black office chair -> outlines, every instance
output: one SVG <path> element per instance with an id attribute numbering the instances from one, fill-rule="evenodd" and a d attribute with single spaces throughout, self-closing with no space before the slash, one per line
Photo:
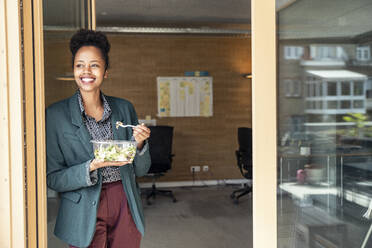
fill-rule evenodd
<path id="1" fill-rule="evenodd" d="M 164 173 L 171 169 L 172 160 L 173 156 L 172 151 L 173 127 L 169 126 L 149 126 L 151 133 L 149 140 L 149 148 L 151 159 L 151 166 L 147 175 L 146 176 L 152 178 L 152 188 L 146 191 L 146 197 L 147 205 L 151 205 L 150 198 L 156 198 L 156 195 L 161 195 L 168 196 L 172 198 L 173 202 L 177 201 L 173 194 L 172 190 L 161 190 L 157 189 L 155 183 L 157 178 L 164 175 Z"/>
<path id="2" fill-rule="evenodd" d="M 240 127 L 238 129 L 238 136 L 239 150 L 236 151 L 237 164 L 243 177 L 247 179 L 252 179 L 252 128 Z M 247 184 L 245 184 L 244 188 L 236 190 L 231 194 L 231 197 L 236 205 L 239 203 L 239 198 L 252 192 L 252 187 Z"/>

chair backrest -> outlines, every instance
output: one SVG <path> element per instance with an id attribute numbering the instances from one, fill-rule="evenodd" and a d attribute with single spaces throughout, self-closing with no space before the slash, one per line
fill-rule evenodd
<path id="1" fill-rule="evenodd" d="M 243 127 L 239 127 L 238 130 L 238 138 L 239 150 L 242 151 L 252 152 L 252 130 L 251 128 Z"/>
<path id="2" fill-rule="evenodd" d="M 150 173 L 165 172 L 171 168 L 172 156 L 172 150 L 173 130 L 174 128 L 170 126 L 148 126 L 151 132 L 149 140 L 149 148 L 151 159 L 151 166 L 149 171 Z"/>

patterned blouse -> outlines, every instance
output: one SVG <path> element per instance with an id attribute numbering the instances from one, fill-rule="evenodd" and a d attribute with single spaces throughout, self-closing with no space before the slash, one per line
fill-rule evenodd
<path id="1" fill-rule="evenodd" d="M 101 97 L 103 104 L 104 110 L 103 114 L 102 119 L 97 122 L 94 118 L 86 114 L 83 103 L 83 100 L 79 90 L 78 91 L 78 100 L 83 119 L 83 122 L 87 128 L 93 140 L 113 140 L 113 135 L 111 121 L 111 115 L 112 111 L 106 99 L 101 92 Z M 120 173 L 120 167 L 114 166 L 104 167 L 100 170 L 102 175 L 102 182 L 105 183 L 113 182 L 121 180 Z M 90 173 L 91 181 L 96 181 L 97 175 L 97 170 Z"/>

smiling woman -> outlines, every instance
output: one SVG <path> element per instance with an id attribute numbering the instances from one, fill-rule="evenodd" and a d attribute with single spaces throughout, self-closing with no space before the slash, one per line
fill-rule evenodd
<path id="1" fill-rule="evenodd" d="M 143 125 L 139 125 L 134 107 L 129 101 L 104 95 L 100 89 L 104 80 L 107 76 L 108 56 L 110 45 L 106 37 L 103 33 L 90 30 L 80 30 L 71 38 L 70 49 L 72 53 L 74 77 L 79 90 L 71 97 L 51 105 L 46 112 L 47 170 L 47 181 L 48 187 L 60 193 L 62 197 L 55 228 L 55 235 L 72 247 L 118 247 L 124 243 L 132 247 L 139 247 L 141 238 L 144 233 L 144 219 L 138 190 L 136 186 L 135 177 L 144 175 L 150 167 L 150 159 L 146 141 L 150 134 L 149 129 Z M 131 136 L 134 140 L 138 150 L 133 161 L 102 161 L 95 158 L 90 140 L 128 140 Z M 118 120 L 135 126 L 127 132 L 120 132 L 113 127 Z"/>

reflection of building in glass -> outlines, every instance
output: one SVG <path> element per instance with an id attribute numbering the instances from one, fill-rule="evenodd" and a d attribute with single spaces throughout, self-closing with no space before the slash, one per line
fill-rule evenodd
<path id="1" fill-rule="evenodd" d="M 306 86 L 305 109 L 305 113 L 314 114 L 324 114 L 326 115 L 331 114 L 366 113 L 366 104 L 365 87 L 367 78 L 365 75 L 346 70 L 308 70 L 305 84 Z"/>
<path id="2" fill-rule="evenodd" d="M 301 58 L 304 52 L 303 47 L 299 46 L 284 46 L 284 55 L 285 59 L 290 60 L 297 60 Z"/>
<path id="3" fill-rule="evenodd" d="M 370 46 L 358 46 L 356 49 L 356 60 L 359 61 L 369 61 L 371 59 L 370 52 Z"/>
<path id="4" fill-rule="evenodd" d="M 343 122 L 342 116 L 351 113 L 359 113 L 366 114 L 372 110 L 372 70 L 370 70 L 372 65 L 372 59 L 370 55 L 370 43 L 363 43 L 359 42 L 353 43 L 348 42 L 342 43 L 342 39 L 334 43 L 322 43 L 322 39 L 318 39 L 309 41 L 301 39 L 279 40 L 279 62 L 280 66 L 278 75 L 279 77 L 279 98 L 280 112 L 279 117 L 280 137 L 287 132 L 292 132 L 295 130 L 303 130 L 303 127 L 293 127 L 294 123 L 302 126 L 306 123 L 318 122 L 327 122 L 332 121 Z"/>
<path id="5" fill-rule="evenodd" d="M 344 50 L 342 46 L 320 45 L 311 45 L 309 46 L 310 54 L 310 59 L 314 61 L 337 60 L 335 61 L 343 62 L 347 59 L 347 55 Z"/>
<path id="6" fill-rule="evenodd" d="M 302 84 L 300 80 L 292 79 L 285 79 L 284 82 L 285 92 L 285 96 L 288 97 L 301 97 L 302 93 L 301 91 L 302 87 Z"/>
<path id="7" fill-rule="evenodd" d="M 372 64 L 371 50 L 372 42 L 372 2 L 368 0 L 324 0 L 297 0 L 277 11 L 278 29 L 278 139 L 278 159 L 280 187 L 283 199 L 297 199 L 292 202 L 298 207 L 293 213 L 299 210 L 301 214 L 289 225 L 292 216 L 288 217 L 288 205 L 279 204 L 282 215 L 278 219 L 278 228 L 284 231 L 295 230 L 294 234 L 278 237 L 278 247 L 372 247 L 372 238 L 366 235 L 370 222 L 366 226 L 361 220 L 361 215 L 366 212 L 372 198 Z M 361 246 L 362 242 L 369 239 L 368 243 Z"/>

